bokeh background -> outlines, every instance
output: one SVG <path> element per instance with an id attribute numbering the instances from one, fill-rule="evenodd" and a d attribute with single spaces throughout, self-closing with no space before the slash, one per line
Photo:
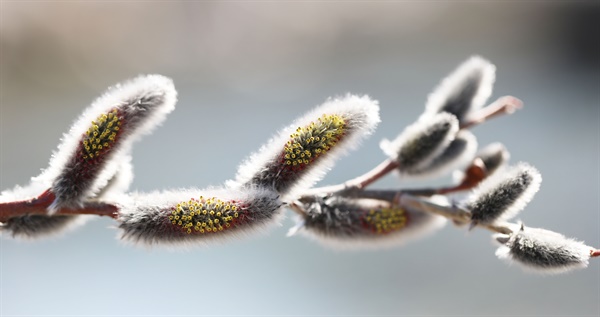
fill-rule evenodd
<path id="1" fill-rule="evenodd" d="M 131 189 L 143 191 L 177 187 L 218 185 L 233 177 L 238 164 L 280 128 L 328 97 L 350 92 L 369 95 L 380 101 L 383 121 L 376 133 L 356 152 L 341 160 L 320 184 L 334 184 L 364 172 L 384 159 L 377 143 L 383 138 L 393 138 L 422 112 L 427 94 L 456 66 L 473 54 L 480 54 L 498 65 L 494 97 L 510 94 L 525 100 L 525 108 L 512 116 L 498 118 L 474 129 L 481 145 L 501 140 L 511 152 L 513 162 L 527 161 L 539 168 L 545 178 L 539 193 L 520 217 L 527 225 L 555 230 L 599 247 L 600 118 L 599 7 L 596 2 L 535 2 L 295 2 L 95 1 L 91 2 L 51 1 L 2 1 L 0 39 L 0 190 L 26 183 L 44 167 L 62 134 L 81 111 L 109 86 L 142 73 L 159 73 L 173 78 L 179 93 L 179 104 L 163 126 L 134 147 L 135 179 Z M 0 316 L 243 315 L 507 315 L 599 316 L 600 312 L 600 262 L 593 259 L 589 268 L 560 276 L 529 275 L 496 259 L 489 233 L 479 230 L 469 233 L 449 226 L 427 239 L 399 248 L 378 251 L 344 252 L 330 250 L 302 237 L 284 237 L 293 220 L 289 217 L 269 234 L 227 244 L 184 251 L 136 248 L 118 243 L 111 219 L 98 219 L 60 238 L 31 242 L 1 238 Z M 433 183 L 407 182 L 388 177 L 373 186 L 383 188 L 416 187 Z M 432 184 L 449 183 L 449 177 Z"/>

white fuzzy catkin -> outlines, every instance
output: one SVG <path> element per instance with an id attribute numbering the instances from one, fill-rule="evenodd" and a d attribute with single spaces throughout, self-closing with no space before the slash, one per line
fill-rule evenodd
<path id="1" fill-rule="evenodd" d="M 121 239 L 136 244 L 154 245 L 189 246 L 222 240 L 227 240 L 262 229 L 278 221 L 282 204 L 276 192 L 262 188 L 246 188 L 241 190 L 223 189 L 215 189 L 203 190 L 190 189 L 142 194 L 133 194 L 127 199 L 121 200 L 118 216 L 119 226 L 122 232 Z"/>
<path id="2" fill-rule="evenodd" d="M 132 161 L 132 156 L 128 154 L 123 156 L 120 158 L 115 158 L 119 161 L 119 166 L 117 170 L 113 176 L 109 179 L 104 187 L 97 193 L 96 198 L 99 199 L 109 201 L 113 200 L 113 197 L 121 195 L 128 191 L 134 177 Z"/>
<path id="3" fill-rule="evenodd" d="M 453 72 L 441 82 L 429 96 L 427 102 L 425 111 L 422 118 L 429 118 L 440 112 L 448 112 L 454 114 L 458 119 L 462 124 L 468 116 L 469 113 L 482 107 L 491 95 L 495 78 L 495 73 L 496 67 L 488 61 L 478 56 L 473 56 L 462 64 Z"/>
<path id="4" fill-rule="evenodd" d="M 442 176 L 467 165 L 472 161 L 475 156 L 477 149 L 477 139 L 472 133 L 466 130 L 462 130 L 457 133 L 455 138 L 446 148 L 441 154 L 434 158 L 429 165 L 425 166 L 418 170 L 407 170 L 406 174 L 412 177 L 427 178 L 439 177 Z"/>
<path id="5" fill-rule="evenodd" d="M 404 174 L 417 174 L 431 164 L 437 157 L 441 155 L 455 138 L 459 128 L 458 121 L 454 115 L 444 112 L 427 119 L 420 120 L 409 126 L 395 139 L 391 141 L 384 139 L 380 144 L 381 149 L 392 159 L 399 163 L 398 171 Z"/>
<path id="6" fill-rule="evenodd" d="M 92 197 L 107 184 L 118 168 L 120 158 L 128 153 L 132 143 L 142 135 L 148 133 L 165 119 L 166 115 L 174 109 L 177 96 L 172 80 L 160 75 L 141 76 L 110 88 L 87 109 L 73 125 L 68 133 L 64 135 L 61 143 L 51 159 L 50 164 L 41 177 L 52 180 L 51 192 L 57 197 L 49 208 L 50 215 L 62 207 L 75 208 L 80 207 L 86 199 Z"/>
<path id="7" fill-rule="evenodd" d="M 301 227 L 297 230 L 324 245 L 339 249 L 376 249 L 399 246 L 430 234 L 444 226 L 446 218 L 416 210 L 391 206 L 387 203 L 371 199 L 354 199 L 338 197 L 332 197 L 325 200 L 304 205 L 307 214 L 300 219 Z"/>
<path id="8" fill-rule="evenodd" d="M 538 170 L 526 163 L 521 162 L 516 165 L 500 171 L 486 179 L 475 188 L 472 193 L 467 199 L 465 205 L 471 212 L 473 222 L 486 225 L 512 218 L 527 205 L 539 189 L 542 179 L 541 175 Z"/>
<path id="9" fill-rule="evenodd" d="M 586 245 L 582 242 L 567 238 L 561 234 L 547 230 L 536 228 L 522 227 L 510 235 L 499 234 L 495 235 L 495 239 L 502 244 L 497 250 L 496 254 L 499 258 L 511 263 L 516 263 L 528 271 L 546 274 L 555 274 L 564 273 L 575 269 L 588 267 L 592 247 Z"/>
<path id="10" fill-rule="evenodd" d="M 32 240 L 50 237 L 58 236 L 75 229 L 93 218 L 93 216 L 83 215 L 24 215 L 11 218 L 0 227 L 0 232 L 9 234 L 14 238 L 18 238 Z M 96 198 L 109 201 L 117 195 L 121 195 L 127 191 L 133 179 L 133 167 L 131 163 L 131 156 L 128 155 L 119 160 L 120 165 L 115 174 L 110 179 L 106 186 L 98 193 Z M 49 188 L 50 183 L 42 178 L 37 177 L 32 179 L 31 183 L 25 187 L 16 186 L 13 190 L 6 190 L 0 194 L 0 202 L 12 202 L 22 200 L 27 200 L 37 196 Z"/>
<path id="11" fill-rule="evenodd" d="M 373 132 L 380 120 L 378 102 L 366 96 L 345 95 L 345 97 L 330 99 L 284 129 L 267 143 L 257 152 L 249 157 L 239 168 L 235 181 L 230 181 L 229 185 L 233 188 L 258 186 L 272 188 L 282 195 L 283 199 L 291 197 L 312 186 L 316 182 L 321 179 L 339 156 L 356 147 L 360 141 Z"/>
<path id="12" fill-rule="evenodd" d="M 10 234 L 13 238 L 17 238 L 27 240 L 33 240 L 57 236 L 61 235 L 76 228 L 81 226 L 89 220 L 92 219 L 92 216 L 86 215 L 70 216 L 72 215 L 24 215 L 22 216 L 12 217 L 0 227 L 0 232 Z"/>

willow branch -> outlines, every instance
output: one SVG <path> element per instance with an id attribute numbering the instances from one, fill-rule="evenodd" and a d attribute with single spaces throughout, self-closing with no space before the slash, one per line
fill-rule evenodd
<path id="1" fill-rule="evenodd" d="M 53 193 L 49 191 L 47 191 L 37 197 L 29 200 L 18 201 L 14 202 L 0 203 L 0 222 L 7 222 L 10 218 L 27 215 L 48 215 L 47 207 L 54 201 L 55 197 Z M 90 215 L 107 216 L 112 218 L 116 218 L 118 208 L 114 205 L 101 202 L 90 202 L 79 208 L 75 209 L 61 208 L 54 215 Z"/>
<path id="2" fill-rule="evenodd" d="M 470 115 L 467 121 L 460 125 L 460 129 L 466 129 L 471 127 L 482 123 L 494 117 L 505 114 L 512 114 L 517 110 L 523 108 L 523 102 L 519 99 L 515 97 L 511 96 L 505 96 L 499 98 L 495 101 L 489 105 L 477 111 Z"/>
<path id="3" fill-rule="evenodd" d="M 343 192 L 352 193 L 362 189 L 382 178 L 400 166 L 395 160 L 387 159 L 371 170 L 355 178 L 349 180 L 341 184 L 329 186 L 313 188 L 305 192 L 303 196 L 322 195 L 330 195 L 334 193 L 338 194 Z M 460 129 L 467 129 L 485 122 L 490 119 L 505 114 L 511 114 L 523 107 L 522 101 L 515 97 L 511 96 L 505 96 L 498 99 L 489 105 L 477 111 L 470 116 L 469 120 L 461 125 Z M 467 171 L 467 175 L 459 187 L 450 187 L 443 189 L 436 189 L 434 193 L 424 195 L 428 196 L 435 194 L 445 194 L 461 190 L 466 190 L 472 188 L 484 178 L 486 174 L 482 162 L 474 162 Z M 474 174 L 479 172 L 480 176 Z M 479 171 L 483 168 L 483 172 Z"/>
<path id="4" fill-rule="evenodd" d="M 397 162 L 391 159 L 387 159 L 366 173 L 355 178 L 347 181 L 341 184 L 330 186 L 308 189 L 303 196 L 308 196 L 321 195 L 340 192 L 360 190 L 375 182 L 395 169 L 399 166 Z"/>

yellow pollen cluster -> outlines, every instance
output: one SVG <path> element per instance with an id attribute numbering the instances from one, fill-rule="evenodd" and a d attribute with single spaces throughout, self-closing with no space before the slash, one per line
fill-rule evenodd
<path id="1" fill-rule="evenodd" d="M 294 133 L 290 135 L 290 139 L 287 143 L 284 150 L 285 165 L 294 167 L 307 165 L 319 156 L 330 150 L 341 138 L 344 135 L 346 123 L 342 117 L 338 115 L 324 115 L 315 122 L 311 122 L 308 126 L 298 127 Z"/>
<path id="2" fill-rule="evenodd" d="M 83 160 L 92 159 L 99 156 L 102 150 L 108 149 L 114 142 L 121 127 L 122 122 L 117 110 L 115 109 L 106 114 L 100 115 L 96 120 L 91 122 L 91 127 L 87 130 L 82 143 L 84 149 Z"/>
<path id="3" fill-rule="evenodd" d="M 364 218 L 364 223 L 367 228 L 371 229 L 374 233 L 381 234 L 385 234 L 394 231 L 396 231 L 406 226 L 407 222 L 407 216 L 404 210 L 400 208 L 394 207 L 396 208 L 384 208 L 380 209 L 372 210 L 367 213 Z"/>
<path id="4" fill-rule="evenodd" d="M 232 203 L 222 201 L 213 197 L 205 199 L 201 196 L 199 200 L 193 199 L 179 203 L 172 210 L 169 216 L 170 223 L 181 228 L 185 233 L 190 234 L 193 232 L 198 233 L 214 233 L 225 230 L 233 226 L 237 220 L 241 217 L 239 207 Z"/>

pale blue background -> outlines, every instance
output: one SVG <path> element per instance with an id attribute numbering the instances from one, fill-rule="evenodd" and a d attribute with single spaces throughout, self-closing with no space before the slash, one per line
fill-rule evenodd
<path id="1" fill-rule="evenodd" d="M 599 146 L 600 72 L 598 60 L 598 5 L 482 2 L 360 2 L 356 3 L 194 2 L 1 2 L 0 61 L 0 190 L 24 183 L 44 168 L 60 137 L 82 110 L 108 86 L 141 73 L 158 73 L 173 77 L 180 96 L 177 108 L 159 130 L 136 145 L 134 152 L 135 178 L 132 188 L 141 191 L 177 187 L 217 185 L 234 176 L 237 164 L 279 128 L 330 96 L 349 92 L 369 94 L 380 101 L 383 121 L 376 133 L 359 150 L 341 161 L 322 183 L 337 183 L 366 171 L 384 158 L 377 145 L 383 137 L 392 138 L 421 113 L 426 97 L 439 80 L 472 54 L 481 54 L 499 67 L 493 98 L 511 93 L 525 101 L 526 108 L 510 117 L 500 118 L 474 129 L 481 144 L 500 140 L 512 151 L 512 161 L 527 161 L 539 168 L 545 178 L 539 193 L 520 217 L 529 225 L 552 229 L 599 247 Z M 110 219 L 99 219 L 61 238 L 36 242 L 24 242 L 1 238 L 0 316 L 279 315 L 600 315 L 600 263 L 596 258 L 587 269 L 566 275 L 547 277 L 527 274 L 496 259 L 489 234 L 480 230 L 470 233 L 448 226 L 433 237 L 401 248 L 372 252 L 334 252 L 301 237 L 284 238 L 292 222 L 288 217 L 281 228 L 247 240 L 180 253 L 159 249 L 150 251 L 120 244 Z M 423 183 L 400 183 L 390 176 L 375 186 L 383 188 L 427 185 Z"/>

